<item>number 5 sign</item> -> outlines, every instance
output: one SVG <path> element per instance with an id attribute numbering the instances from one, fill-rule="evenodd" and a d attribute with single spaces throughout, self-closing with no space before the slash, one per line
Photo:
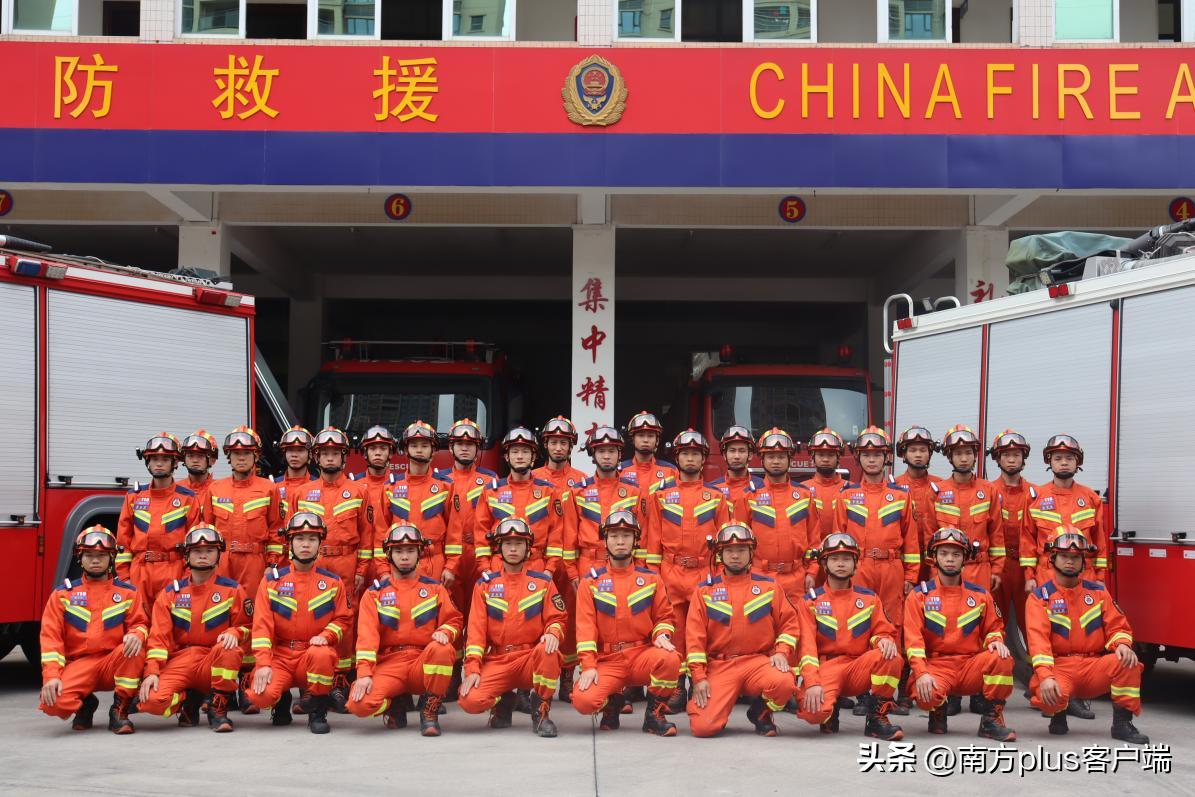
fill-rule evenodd
<path id="1" fill-rule="evenodd" d="M 799 197 L 795 196 L 787 196 L 782 199 L 778 207 L 778 211 L 781 219 L 788 223 L 797 223 L 803 220 L 807 210 L 805 202 Z"/>
<path id="2" fill-rule="evenodd" d="M 11 212 L 14 203 L 12 196 L 8 191 L 0 190 L 0 217 L 4 216 Z"/>

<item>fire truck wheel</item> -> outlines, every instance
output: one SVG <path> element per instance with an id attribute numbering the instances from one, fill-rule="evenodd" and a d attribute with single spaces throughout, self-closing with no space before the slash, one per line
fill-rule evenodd
<path id="1" fill-rule="evenodd" d="M 21 649 L 26 659 L 31 665 L 40 666 L 40 655 L 39 624 L 31 622 L 23 624 L 18 638 Z"/>

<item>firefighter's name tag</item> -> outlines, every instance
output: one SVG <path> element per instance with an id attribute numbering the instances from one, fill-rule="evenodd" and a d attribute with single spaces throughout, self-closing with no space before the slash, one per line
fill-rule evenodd
<path id="1" fill-rule="evenodd" d="M 622 473 L 622 477 L 628 480 L 633 483 L 638 484 L 638 479 L 636 471 L 627 471 Z"/>
<path id="2" fill-rule="evenodd" d="M 598 592 L 613 592 L 614 586 L 611 579 L 603 579 L 598 582 Z"/>
<path id="3" fill-rule="evenodd" d="M 295 586 L 293 582 L 283 582 L 279 584 L 277 591 L 280 596 L 287 597 L 293 597 L 295 592 Z"/>
<path id="4" fill-rule="evenodd" d="M 393 593 L 383 593 L 380 597 L 380 605 L 385 606 L 392 606 L 396 605 L 396 595 Z"/>
<path id="5" fill-rule="evenodd" d="M 665 499 L 664 499 L 666 503 L 680 503 L 680 491 L 671 491 L 666 494 Z"/>
<path id="6" fill-rule="evenodd" d="M 1055 614 L 1067 614 L 1067 604 L 1065 599 L 1054 599 L 1051 604 L 1051 612 Z"/>
<path id="7" fill-rule="evenodd" d="M 499 501 L 503 503 L 510 503 L 513 499 L 513 492 L 508 490 L 504 490 L 499 492 Z"/>
<path id="8" fill-rule="evenodd" d="M 400 484 L 396 486 L 395 493 L 396 497 L 404 499 L 408 497 L 408 490 L 409 488 L 407 484 Z"/>
<path id="9" fill-rule="evenodd" d="M 1055 502 L 1053 497 L 1047 497 L 1042 500 L 1041 506 L 1042 510 L 1049 511 L 1055 510 Z"/>
<path id="10" fill-rule="evenodd" d="M 833 610 L 832 603 L 828 601 L 819 601 L 816 605 L 816 614 L 820 615 L 829 616 L 833 615 Z"/>
<path id="11" fill-rule="evenodd" d="M 849 503 L 853 505 L 862 505 L 866 503 L 866 498 L 864 493 L 852 493 L 849 499 Z"/>
<path id="12" fill-rule="evenodd" d="M 938 502 L 943 504 L 950 505 L 954 504 L 954 495 L 953 491 L 945 491 L 939 494 Z"/>
<path id="13" fill-rule="evenodd" d="M 724 601 L 728 600 L 728 593 L 725 587 L 716 587 L 712 593 L 712 599 L 715 601 Z"/>
<path id="14" fill-rule="evenodd" d="M 504 596 L 505 592 L 505 585 L 502 583 L 495 583 L 490 585 L 489 592 L 490 597 L 500 598 Z"/>
<path id="15" fill-rule="evenodd" d="M 75 592 L 71 594 L 70 600 L 71 606 L 86 607 L 88 602 L 88 594 L 85 592 Z"/>
<path id="16" fill-rule="evenodd" d="M 134 511 L 142 511 L 150 509 L 150 500 L 147 498 L 139 498 L 134 500 Z"/>
<path id="17" fill-rule="evenodd" d="M 590 501 L 596 501 L 600 499 L 599 490 L 590 488 L 592 489 L 586 489 L 584 494 L 585 500 Z"/>
<path id="18" fill-rule="evenodd" d="M 312 490 L 307 493 L 304 500 L 309 501 L 319 501 L 321 497 L 321 490 Z"/>
<path id="19" fill-rule="evenodd" d="M 764 492 L 758 494 L 755 499 L 756 503 L 762 506 L 772 506 L 772 499 L 771 494 Z"/>
<path id="20" fill-rule="evenodd" d="M 212 501 L 214 505 L 226 505 L 231 506 L 235 503 L 231 497 L 221 497 L 213 496 Z"/>
<path id="21" fill-rule="evenodd" d="M 191 608 L 191 594 L 178 594 L 175 599 L 174 605 L 179 608 Z"/>
<path id="22" fill-rule="evenodd" d="M 925 605 L 925 609 L 928 611 L 941 611 L 941 596 L 930 596 L 926 598 Z"/>

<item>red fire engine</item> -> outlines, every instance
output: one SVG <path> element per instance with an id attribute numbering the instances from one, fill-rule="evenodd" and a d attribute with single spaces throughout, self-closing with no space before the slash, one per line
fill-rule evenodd
<path id="1" fill-rule="evenodd" d="M 837 431 L 848 444 L 868 425 L 871 414 L 871 381 L 866 371 L 846 367 L 791 364 L 733 362 L 734 352 L 725 347 L 721 352 L 694 355 L 692 375 L 688 391 L 689 424 L 703 433 L 710 442 L 711 451 L 706 470 L 708 478 L 724 475 L 725 464 L 717 445 L 720 435 L 732 424 L 749 428 L 755 438 L 774 426 L 787 430 L 801 449 L 794 458 L 790 470 L 795 478 L 806 479 L 815 472 L 809 455 L 802 446 L 817 431 L 827 426 Z M 845 478 L 857 478 L 859 474 L 854 457 L 847 451 L 840 461 L 840 470 Z M 751 462 L 751 472 L 758 475 L 763 473 L 756 455 Z"/>
<path id="2" fill-rule="evenodd" d="M 1132 622 L 1144 662 L 1195 656 L 1195 626 L 1190 622 L 1188 588 L 1195 580 L 1195 524 L 1186 502 L 1195 432 L 1188 410 L 1195 388 L 1195 331 L 1184 322 L 1195 314 L 1195 253 L 1173 256 L 1114 265 L 1110 273 L 1018 295 L 903 319 L 892 334 L 892 394 L 888 414 L 896 431 L 917 423 L 941 434 L 954 423 L 970 424 L 987 442 L 999 431 L 1011 427 L 1025 435 L 1033 448 L 1023 475 L 1033 483 L 1049 479 L 1040 454 L 1044 443 L 1052 434 L 1072 434 L 1085 449 L 1085 464 L 1077 479 L 1105 496 L 1112 568 L 1109 587 Z M 985 460 L 989 479 L 999 475 L 993 463 Z"/>
<path id="3" fill-rule="evenodd" d="M 407 425 L 419 419 L 432 424 L 443 438 L 455 420 L 468 417 L 479 423 L 484 439 L 479 465 L 497 471 L 501 455 L 496 443 L 520 410 L 521 397 L 508 370 L 504 355 L 491 345 L 475 342 L 343 341 L 325 344 L 326 361 L 306 389 L 304 401 L 309 428 L 314 432 L 330 424 L 344 430 L 356 441 L 373 425 L 384 425 L 398 438 Z M 434 457 L 433 468 L 446 468 L 452 465 L 451 455 L 442 442 Z M 352 473 L 365 469 L 364 458 L 354 451 L 347 466 Z M 390 464 L 393 471 L 406 468 L 405 456 L 395 456 Z"/>
<path id="4" fill-rule="evenodd" d="M 168 431 L 181 436 L 203 427 L 219 437 L 242 423 L 254 424 L 268 441 L 278 434 L 269 424 L 289 424 L 285 399 L 254 350 L 254 299 L 208 280 L 162 274 L 75 257 L 48 254 L 46 246 L 0 235 L 0 367 L 8 378 L 0 397 L 0 437 L 5 443 L 0 461 L 0 561 L 5 562 L 5 577 L 0 583 L 0 659 L 19 643 L 31 661 L 37 661 L 37 622 L 52 586 L 72 573 L 71 541 L 86 526 L 99 522 L 113 529 L 126 491 L 148 475 L 134 452 L 155 432 Z M 215 475 L 227 476 L 227 465 L 218 462 Z M 255 405 L 271 407 L 269 412 L 257 413 Z"/>

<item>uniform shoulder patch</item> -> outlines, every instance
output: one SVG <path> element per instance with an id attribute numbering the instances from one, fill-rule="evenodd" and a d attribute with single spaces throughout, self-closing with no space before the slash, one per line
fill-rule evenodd
<path id="1" fill-rule="evenodd" d="M 720 480 L 712 482 L 704 482 L 702 486 L 709 488 L 717 489 L 721 492 L 719 485 L 720 481 L 721 482 L 725 480 Z"/>
<path id="2" fill-rule="evenodd" d="M 542 571 L 538 571 L 528 570 L 527 573 L 528 576 L 542 580 L 551 581 L 552 577 L 548 574 Z"/>
<path id="3" fill-rule="evenodd" d="M 420 575 L 417 583 L 438 585 L 442 582 L 435 579 L 425 576 Z"/>
<path id="4" fill-rule="evenodd" d="M 139 482 L 135 482 L 133 486 L 129 489 L 129 493 L 133 494 L 142 492 L 147 490 L 151 487 L 148 483 L 143 484 Z"/>
<path id="5" fill-rule="evenodd" d="M 633 462 L 631 459 L 629 459 L 619 463 L 619 469 L 624 469 L 632 466 Z"/>
<path id="6" fill-rule="evenodd" d="M 656 461 L 656 465 L 664 468 L 673 470 L 677 470 L 676 465 L 669 461 L 658 459 Z"/>
<path id="7" fill-rule="evenodd" d="M 981 586 L 964 580 L 962 585 L 968 590 L 981 593 L 985 593 L 988 591 Z"/>
<path id="8" fill-rule="evenodd" d="M 636 572 L 646 574 L 656 575 L 658 573 L 656 571 L 646 567 L 638 566 L 638 565 L 634 568 Z"/>
<path id="9" fill-rule="evenodd" d="M 364 478 L 365 474 L 364 471 L 359 473 L 350 473 L 348 476 L 349 480 L 356 481 Z"/>
<path id="10" fill-rule="evenodd" d="M 122 580 L 117 578 L 113 578 L 113 585 L 126 589 L 136 591 L 136 587 L 131 583 Z"/>
<path id="11" fill-rule="evenodd" d="M 709 574 L 705 580 L 700 584 L 703 586 L 711 586 L 722 582 L 721 576 L 712 574 Z"/>
<path id="12" fill-rule="evenodd" d="M 532 479 L 533 484 L 537 486 L 544 486 L 548 487 L 555 488 L 555 485 L 550 481 L 549 481 L 536 477 Z"/>
<path id="13" fill-rule="evenodd" d="M 55 590 L 66 590 L 77 587 L 82 583 L 82 578 L 73 580 L 65 579 L 63 583 L 56 585 Z"/>
<path id="14" fill-rule="evenodd" d="M 273 477 L 272 481 L 277 484 L 285 482 L 285 477 L 281 475 L 278 475 Z"/>
<path id="15" fill-rule="evenodd" d="M 195 492 L 189 488 L 185 487 L 180 484 L 175 484 L 175 492 L 179 494 L 192 497 L 196 496 Z"/>
<path id="16" fill-rule="evenodd" d="M 770 582 L 774 582 L 776 580 L 774 578 L 756 573 L 752 572 L 751 575 L 751 580 L 754 581 Z"/>
<path id="17" fill-rule="evenodd" d="M 927 581 L 923 581 L 918 585 L 917 589 L 924 594 L 936 589 L 936 585 L 933 579 Z"/>
<path id="18" fill-rule="evenodd" d="M 858 594 L 873 596 L 876 594 L 873 590 L 859 586 L 853 586 L 853 591 Z"/>
<path id="19" fill-rule="evenodd" d="M 717 486 L 725 483 L 726 481 L 725 477 L 721 477 L 705 483 L 707 487 L 708 486 Z"/>
<path id="20" fill-rule="evenodd" d="M 493 572 L 488 570 L 483 572 L 477 580 L 476 584 L 482 584 L 487 583 L 492 580 L 496 576 Z"/>
<path id="21" fill-rule="evenodd" d="M 1031 501 L 1036 499 L 1038 497 L 1038 493 L 1036 487 L 1030 483 L 1028 490 L 1029 497 Z"/>
<path id="22" fill-rule="evenodd" d="M 215 583 L 218 585 L 230 588 L 236 588 L 240 585 L 235 580 L 222 576 L 216 576 Z"/>
<path id="23" fill-rule="evenodd" d="M 448 482 L 452 482 L 451 477 L 442 473 L 433 473 L 433 478 L 434 478 L 440 481 Z"/>
<path id="24" fill-rule="evenodd" d="M 505 478 L 499 478 L 494 481 L 493 487 L 503 487 L 508 486 L 509 480 Z"/>
<path id="25" fill-rule="evenodd" d="M 861 485 L 858 483 L 847 481 L 845 481 L 840 489 L 840 492 L 848 490 L 859 489 Z"/>
<path id="26" fill-rule="evenodd" d="M 332 578 L 338 581 L 342 580 L 334 572 L 318 567 L 314 568 L 316 573 Z"/>
<path id="27" fill-rule="evenodd" d="M 1084 589 L 1099 591 L 1103 591 L 1104 587 L 1097 582 L 1086 580 L 1081 580 L 1081 583 Z"/>
<path id="28" fill-rule="evenodd" d="M 476 470 L 477 473 L 493 478 L 495 478 L 499 475 L 494 471 L 483 467 L 478 467 Z"/>
<path id="29" fill-rule="evenodd" d="M 384 577 L 381 579 L 375 579 L 372 583 L 369 589 L 371 591 L 380 591 L 389 586 L 389 577 Z"/>
<path id="30" fill-rule="evenodd" d="M 888 486 L 891 489 L 896 491 L 908 493 L 910 488 L 890 482 Z"/>

